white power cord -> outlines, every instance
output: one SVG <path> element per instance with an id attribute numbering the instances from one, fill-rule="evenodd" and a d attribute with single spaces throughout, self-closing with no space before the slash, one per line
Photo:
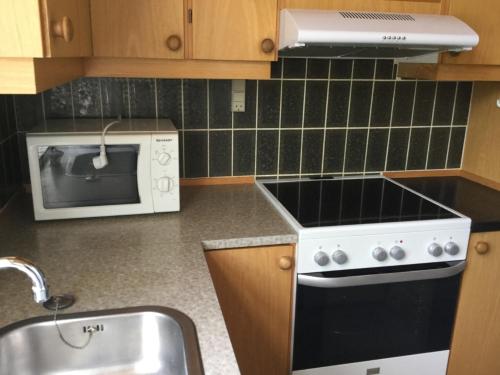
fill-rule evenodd
<path id="1" fill-rule="evenodd" d="M 109 128 L 114 125 L 121 122 L 121 117 L 120 115 L 119 119 L 110 123 L 105 126 L 101 136 L 100 154 L 92 159 L 93 165 L 95 169 L 101 169 L 107 166 L 108 164 L 108 160 L 106 152 L 105 137 L 106 134 Z"/>

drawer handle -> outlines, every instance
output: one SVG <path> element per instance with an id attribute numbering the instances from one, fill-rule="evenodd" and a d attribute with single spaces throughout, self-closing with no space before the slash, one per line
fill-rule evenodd
<path id="1" fill-rule="evenodd" d="M 57 37 L 64 39 L 64 41 L 68 43 L 72 41 L 74 36 L 74 31 L 73 24 L 70 18 L 64 15 L 61 20 L 52 23 L 52 36 Z"/>
<path id="2" fill-rule="evenodd" d="M 284 270 L 288 270 L 291 269 L 293 263 L 291 257 L 287 256 L 282 256 L 279 260 L 279 265 L 280 269 Z"/>
<path id="3" fill-rule="evenodd" d="M 274 51 L 275 45 L 272 39 L 267 38 L 263 40 L 261 44 L 261 48 L 264 53 L 270 53 Z"/>
<path id="4" fill-rule="evenodd" d="M 481 255 L 486 254 L 489 250 L 489 245 L 487 242 L 479 241 L 481 242 L 477 242 L 474 248 L 475 248 L 476 252 Z"/>
<path id="5" fill-rule="evenodd" d="M 173 51 L 177 51 L 181 48 L 182 44 L 181 38 L 177 35 L 172 35 L 168 37 L 166 43 L 169 50 Z"/>

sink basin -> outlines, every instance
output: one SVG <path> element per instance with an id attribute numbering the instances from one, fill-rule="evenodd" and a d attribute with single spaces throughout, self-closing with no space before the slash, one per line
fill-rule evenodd
<path id="1" fill-rule="evenodd" d="M 86 346 L 81 349 L 73 348 L 63 342 L 53 321 L 53 316 L 29 319 L 15 323 L 0 329 L 0 375 L 23 374 L 77 375 L 118 374 L 122 375 L 143 374 L 162 374 L 180 375 L 203 374 L 201 359 L 195 328 L 191 319 L 179 311 L 163 307 L 148 306 L 121 309 L 58 315 L 57 323 L 65 340 L 74 346 Z M 93 331 L 89 342 L 89 329 Z"/>

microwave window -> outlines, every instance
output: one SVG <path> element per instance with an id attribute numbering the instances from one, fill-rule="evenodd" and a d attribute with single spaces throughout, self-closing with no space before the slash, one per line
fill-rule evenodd
<path id="1" fill-rule="evenodd" d="M 108 165 L 101 169 L 96 169 L 93 164 L 92 159 L 99 154 L 99 145 L 38 146 L 38 154 L 43 204 L 46 209 L 99 206 L 126 204 L 137 204 L 141 202 L 138 191 L 137 168 L 140 146 L 132 144 L 125 145 L 107 145 L 106 150 Z"/>

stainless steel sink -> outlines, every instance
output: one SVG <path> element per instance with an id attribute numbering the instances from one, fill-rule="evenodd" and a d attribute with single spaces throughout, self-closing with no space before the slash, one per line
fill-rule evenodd
<path id="1" fill-rule="evenodd" d="M 148 306 L 62 315 L 58 315 L 57 322 L 61 333 L 66 341 L 75 346 L 83 346 L 88 343 L 83 349 L 75 349 L 62 341 L 52 316 L 24 320 L 0 329 L 0 375 L 35 374 L 65 375 L 138 374 L 168 374 L 177 375 L 204 374 L 194 324 L 185 314 L 169 308 Z"/>

